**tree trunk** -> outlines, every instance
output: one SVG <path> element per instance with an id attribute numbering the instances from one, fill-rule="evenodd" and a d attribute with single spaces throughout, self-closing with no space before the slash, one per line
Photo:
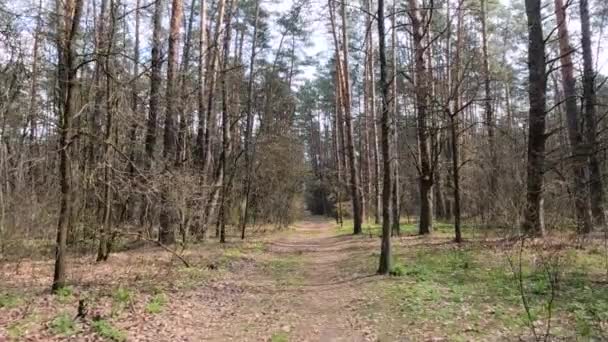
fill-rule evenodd
<path id="1" fill-rule="evenodd" d="M 487 0 L 481 0 L 481 20 L 482 42 L 483 65 L 484 85 L 484 109 L 485 123 L 487 128 L 489 155 L 490 153 L 489 188 L 489 199 L 487 202 L 490 217 L 493 217 L 493 203 L 495 203 L 497 199 L 497 181 L 498 163 L 495 142 L 495 124 L 494 115 L 492 107 L 491 78 L 489 65 L 487 29 Z"/>
<path id="2" fill-rule="evenodd" d="M 408 0 L 414 41 L 415 59 L 415 75 L 416 95 L 417 117 L 417 131 L 419 159 L 419 182 L 420 200 L 419 235 L 431 234 L 432 230 L 432 215 L 433 211 L 432 204 L 433 178 L 430 151 L 430 147 L 427 112 L 428 102 L 428 86 L 427 73 L 424 52 L 424 37 L 425 33 L 422 25 L 422 21 L 418 4 L 416 0 Z"/>
<path id="3" fill-rule="evenodd" d="M 249 64 L 249 76 L 247 88 L 246 116 L 245 139 L 244 143 L 245 165 L 245 180 L 241 220 L 240 224 L 241 232 L 241 239 L 245 239 L 245 231 L 247 223 L 249 207 L 249 198 L 251 189 L 252 177 L 252 167 L 253 157 L 251 148 L 253 125 L 253 114 L 252 110 L 253 100 L 254 70 L 256 54 L 260 4 L 259 3 L 260 0 L 255 0 L 255 10 L 251 52 Z"/>
<path id="4" fill-rule="evenodd" d="M 146 153 L 146 166 L 150 168 L 154 160 L 154 153 L 156 142 L 157 116 L 158 118 L 159 103 L 161 80 L 162 57 L 161 52 L 161 38 L 162 4 L 162 0 L 154 0 L 155 5 L 153 19 L 152 47 L 151 52 L 151 68 L 149 106 L 149 113 L 147 122 L 146 141 L 145 149 Z"/>
<path id="5" fill-rule="evenodd" d="M 583 115 L 585 124 L 584 131 L 586 141 L 589 151 L 589 188 L 591 204 L 591 208 L 595 225 L 603 227 L 606 225 L 606 221 L 604 211 L 604 194 L 603 183 L 600 165 L 598 158 L 598 148 L 596 139 L 597 129 L 595 79 L 595 73 L 593 65 L 593 58 L 591 46 L 591 35 L 589 15 L 588 0 L 580 0 L 580 12 L 582 43 L 583 67 L 583 97 L 584 103 Z"/>
<path id="6" fill-rule="evenodd" d="M 226 214 L 228 210 L 228 194 L 230 186 L 229 182 L 232 177 L 228 177 L 228 163 L 231 156 L 231 123 L 228 103 L 227 80 L 230 48 L 231 34 L 231 25 L 233 13 L 233 9 L 237 0 L 230 0 L 226 19 L 225 30 L 226 33 L 224 41 L 222 65 L 222 75 L 221 84 L 222 90 L 222 113 L 221 117 L 222 127 L 222 150 L 220 158 L 220 182 L 221 186 L 219 215 L 218 219 L 220 243 L 226 243 L 226 238 L 225 226 L 226 224 Z"/>
<path id="7" fill-rule="evenodd" d="M 177 136 L 175 128 L 175 116 L 178 111 L 178 103 L 179 93 L 176 88 L 178 67 L 178 62 L 177 62 L 179 46 L 182 15 L 182 0 L 173 0 L 171 12 L 167 72 L 166 99 L 166 108 L 164 128 L 163 158 L 164 156 L 167 170 L 172 160 L 176 160 L 176 156 Z M 169 199 L 171 190 L 169 185 L 163 184 L 161 198 L 159 242 L 166 245 L 175 242 L 175 234 L 173 225 L 175 220 L 175 214 L 173 206 Z"/>
<path id="8" fill-rule="evenodd" d="M 381 250 L 378 274 L 387 274 L 392 269 L 391 240 L 391 229 L 390 216 L 392 171 L 391 166 L 390 140 L 392 136 L 390 117 L 390 86 L 387 80 L 384 14 L 384 0 L 378 0 L 378 18 L 379 50 L 380 74 L 380 84 L 382 91 L 382 116 L 381 120 L 382 136 L 383 177 L 382 210 L 382 235 Z"/>
<path id="9" fill-rule="evenodd" d="M 391 81 L 392 85 L 391 89 L 392 93 L 392 122 L 393 126 L 392 133 L 393 154 L 392 169 L 393 177 L 391 183 L 391 193 L 392 207 L 391 205 L 392 214 L 391 233 L 395 235 L 400 235 L 400 217 L 399 164 L 399 143 L 398 134 L 399 130 L 398 121 L 398 108 L 397 85 L 398 81 L 397 76 L 397 57 L 396 20 L 397 14 L 396 7 L 397 1 L 393 1 L 392 26 L 392 76 Z"/>
<path id="10" fill-rule="evenodd" d="M 565 103 L 568 131 L 568 136 L 570 142 L 574 198 L 577 221 L 577 226 L 579 233 L 589 233 L 592 229 L 591 215 L 589 205 L 589 198 L 586 186 L 586 173 L 587 155 L 584 146 L 583 138 L 579 126 L 579 112 L 577 103 L 576 84 L 571 55 L 573 51 L 570 45 L 568 28 L 566 20 L 566 12 L 562 0 L 554 0 L 559 39 L 559 48 L 561 67 L 562 85 L 565 98 Z"/>
<path id="11" fill-rule="evenodd" d="M 104 185 L 104 197 L 103 224 L 97 257 L 97 261 L 106 261 L 109 256 L 112 230 L 111 223 L 112 201 L 112 186 L 111 184 L 113 175 L 112 160 L 113 149 L 111 148 L 111 144 L 113 124 L 113 115 L 112 110 L 114 110 L 112 103 L 112 77 L 106 77 L 105 82 L 106 108 L 106 123 L 104 141 Z M 110 0 L 109 9 L 111 27 L 108 28 L 107 37 L 103 37 L 108 41 L 106 53 L 111 56 L 115 26 L 115 12 L 114 1 Z M 111 76 L 110 63 L 109 58 L 104 58 L 104 69 L 107 74 Z"/>
<path id="12" fill-rule="evenodd" d="M 374 56 L 373 52 L 374 46 L 373 41 L 372 22 L 370 17 L 368 16 L 368 21 L 367 26 L 370 30 L 369 41 L 370 50 L 368 54 L 367 61 L 369 70 L 370 104 L 371 131 L 372 137 L 371 141 L 373 154 L 374 172 L 374 178 L 375 218 L 375 223 L 379 225 L 381 214 L 381 188 L 379 146 L 378 139 L 376 113 L 376 94 L 375 77 Z M 372 7 L 371 2 L 373 0 L 367 0 L 367 7 L 369 13 Z"/>
<path id="13" fill-rule="evenodd" d="M 71 142 L 71 123 L 74 112 L 72 100 L 76 80 L 75 59 L 76 52 L 75 48 L 76 38 L 79 33 L 83 0 L 68 0 L 64 5 L 64 23 L 57 23 L 58 33 L 58 65 L 59 89 L 61 105 L 59 121 L 59 130 L 60 186 L 61 190 L 59 215 L 55 251 L 55 263 L 52 290 L 54 293 L 66 285 L 66 262 L 67 236 L 71 228 L 71 196 L 72 192 L 71 185 L 71 166 L 69 146 Z"/>
<path id="14" fill-rule="evenodd" d="M 543 199 L 543 194 L 545 159 L 545 145 L 546 137 L 545 133 L 546 121 L 546 84 L 545 43 L 543 35 L 541 8 L 541 0 L 526 0 L 525 2 L 528 25 L 528 53 L 529 83 L 528 90 L 530 107 L 529 111 L 527 165 L 527 182 L 526 205 L 522 227 L 525 233 L 536 236 L 544 236 Z"/>
<path id="15" fill-rule="evenodd" d="M 450 88 L 450 97 L 453 97 L 453 106 L 451 111 L 448 115 L 450 119 L 450 129 L 452 165 L 453 187 L 453 193 L 454 201 L 453 205 L 455 242 L 459 243 L 462 241 L 461 226 L 460 171 L 459 129 L 460 123 L 459 114 L 462 110 L 461 105 L 461 93 L 460 86 L 462 82 L 461 65 L 461 54 L 463 47 L 463 24 L 464 10 L 462 7 L 463 2 L 461 0 L 457 9 L 457 40 L 454 61 L 453 76 L 450 77 L 453 84 Z"/>
<path id="16" fill-rule="evenodd" d="M 205 74 L 206 70 L 207 50 L 207 4 L 206 0 L 201 0 L 200 11 L 199 36 L 199 48 L 198 71 L 198 92 L 197 96 L 198 104 L 198 118 L 196 148 L 195 162 L 202 167 L 203 165 L 204 137 L 206 128 L 205 93 L 206 88 L 205 87 L 206 79 Z"/>

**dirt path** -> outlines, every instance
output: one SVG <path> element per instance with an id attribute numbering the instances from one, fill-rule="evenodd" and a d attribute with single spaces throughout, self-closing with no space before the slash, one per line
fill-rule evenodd
<path id="1" fill-rule="evenodd" d="M 139 339 L 150 340 L 219 341 L 374 341 L 375 333 L 356 312 L 362 299 L 356 285 L 374 278 L 369 275 L 353 275 L 339 267 L 349 256 L 349 249 L 357 239 L 347 236 L 336 236 L 334 223 L 324 218 L 312 217 L 295 224 L 294 230 L 265 242 L 265 252 L 254 262 L 269 265 L 270 272 L 260 272 L 260 268 L 244 269 L 238 276 L 215 285 L 217 290 L 210 293 L 207 289 L 201 289 L 171 302 L 175 316 L 169 320 L 181 327 L 171 336 L 164 336 L 163 327 L 157 325 L 154 335 L 149 335 L 150 327 L 170 318 L 163 315 L 146 324 L 146 330 L 130 329 L 130 335 Z"/>
<path id="2" fill-rule="evenodd" d="M 52 268 L 52 260 L 6 264 L 0 268 L 0 296 L 5 286 L 20 298 L 13 307 L 0 307 L 0 342 L 7 336 L 15 340 L 56 341 L 95 341 L 122 340 L 117 337 L 110 337 L 94 327 L 95 320 L 104 320 L 129 341 L 267 341 L 275 342 L 302 341 L 376 341 L 376 332 L 370 327 L 377 326 L 362 314 L 366 305 L 365 283 L 384 279 L 368 274 L 357 274 L 352 266 L 359 263 L 357 257 L 376 249 L 378 240 L 337 234 L 334 223 L 326 218 L 310 217 L 283 231 L 250 238 L 244 242 L 235 237 L 225 245 L 212 241 L 191 246 L 185 256 L 194 265 L 188 269 L 168 253 L 155 247 L 134 249 L 113 254 L 106 264 L 95 263 L 92 257 L 70 258 L 71 283 L 70 292 L 64 296 L 53 296 L 47 291 Z M 59 332 L 52 328 L 57 316 L 74 317 L 81 298 L 86 298 L 90 310 L 85 320 L 77 320 L 71 332 Z M 162 296 L 164 302 L 152 312 L 149 306 L 156 296 Z M 20 294 L 21 287 L 28 291 Z"/>

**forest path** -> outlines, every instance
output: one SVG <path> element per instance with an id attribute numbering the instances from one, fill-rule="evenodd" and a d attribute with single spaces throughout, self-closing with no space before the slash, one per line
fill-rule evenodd
<path id="1" fill-rule="evenodd" d="M 322 217 L 309 217 L 291 226 L 289 231 L 275 235 L 264 240 L 264 252 L 248 262 L 238 265 L 237 276 L 214 285 L 220 289 L 211 297 L 206 288 L 200 288 L 204 293 L 196 292 L 172 304 L 185 320 L 175 322 L 179 325 L 185 325 L 189 334 L 173 336 L 181 340 L 196 341 L 267 341 L 277 342 L 296 341 L 372 341 L 376 339 L 373 330 L 359 314 L 364 300 L 357 284 L 376 279 L 373 275 L 355 274 L 343 267 L 351 255 L 351 250 L 356 249 L 360 243 L 370 243 L 369 239 L 337 234 L 334 222 Z"/>

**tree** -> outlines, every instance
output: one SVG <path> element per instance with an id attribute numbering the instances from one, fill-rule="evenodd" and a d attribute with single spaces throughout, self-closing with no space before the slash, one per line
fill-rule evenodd
<path id="1" fill-rule="evenodd" d="M 80 19 L 84 0 L 69 0 L 64 3 L 63 9 L 64 21 L 56 23 L 58 29 L 57 36 L 59 99 L 61 106 L 59 114 L 59 128 L 60 132 L 59 147 L 61 196 L 55 251 L 55 263 L 52 290 L 57 291 L 65 286 L 66 280 L 66 260 L 67 236 L 70 229 L 72 210 L 71 168 L 70 153 L 72 119 L 75 112 L 72 99 L 74 95 L 76 72 L 76 42 L 80 29 Z M 58 1 L 57 7 L 61 6 Z"/>
<path id="2" fill-rule="evenodd" d="M 525 4 L 528 27 L 528 67 L 529 75 L 528 94 L 530 107 L 528 121 L 527 177 L 526 204 L 524 215 L 523 229 L 525 233 L 541 237 L 545 233 L 543 206 L 543 190 L 545 166 L 546 118 L 546 87 L 547 79 L 546 74 L 545 41 L 543 35 L 541 4 L 541 0 L 526 0 Z"/>
<path id="3" fill-rule="evenodd" d="M 382 113 L 381 120 L 382 142 L 383 172 L 382 213 L 382 236 L 380 260 L 378 271 L 379 274 L 387 274 L 391 269 L 392 260 L 391 251 L 391 227 L 390 214 L 392 177 L 391 148 L 392 126 L 390 115 L 390 86 L 386 76 L 388 72 L 386 62 L 385 32 L 384 17 L 384 0 L 378 0 L 378 9 L 377 14 L 379 42 L 380 84 L 382 95 Z"/>
<path id="4" fill-rule="evenodd" d="M 591 202 L 591 208 L 595 224 L 601 226 L 605 226 L 606 222 L 603 206 L 604 196 L 603 184 L 598 156 L 597 137 L 596 97 L 595 86 L 595 76 L 593 64 L 593 59 L 591 43 L 591 33 L 589 19 L 589 8 L 588 0 L 580 0 L 580 13 L 582 41 L 583 69 L 583 115 L 585 124 L 584 131 L 585 139 L 589 149 L 589 190 Z"/>
<path id="5" fill-rule="evenodd" d="M 431 158 L 429 129 L 428 124 L 428 83 L 425 58 L 424 38 L 427 31 L 423 26 L 419 6 L 417 0 L 408 0 L 409 8 L 409 15 L 411 20 L 414 48 L 414 65 L 416 101 L 417 128 L 419 171 L 419 189 L 420 197 L 419 234 L 423 235 L 432 233 L 432 215 L 433 211 L 432 206 L 433 170 Z"/>
<path id="6" fill-rule="evenodd" d="M 590 233 L 592 226 L 589 204 L 589 199 L 586 186 L 586 164 L 587 155 L 584 148 L 582 135 L 579 126 L 580 121 L 577 100 L 576 87 L 576 83 L 571 55 L 573 51 L 570 45 L 568 28 L 566 20 L 566 9 L 563 4 L 563 0 L 554 0 L 555 12 L 557 21 L 559 40 L 559 49 L 561 65 L 562 86 L 565 97 L 565 102 L 569 140 L 570 140 L 572 176 L 575 207 L 578 229 L 580 233 Z"/>

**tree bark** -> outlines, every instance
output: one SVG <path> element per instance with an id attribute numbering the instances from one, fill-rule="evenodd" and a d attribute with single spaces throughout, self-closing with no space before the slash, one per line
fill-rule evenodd
<path id="1" fill-rule="evenodd" d="M 168 169 L 170 164 L 176 159 L 177 136 L 175 128 L 175 117 L 178 112 L 178 103 L 179 93 L 176 88 L 178 68 L 178 53 L 179 47 L 183 5 L 181 0 L 172 0 L 168 54 L 166 97 L 166 109 L 164 127 L 163 156 L 167 164 L 164 166 Z M 175 242 L 175 234 L 173 225 L 175 220 L 175 215 L 173 206 L 169 199 L 171 190 L 169 185 L 162 184 L 161 200 L 159 242 L 165 245 Z"/>
<path id="2" fill-rule="evenodd" d="M 392 204 L 391 208 L 392 212 L 391 233 L 395 235 L 400 235 L 400 218 L 399 163 L 399 141 L 398 134 L 399 130 L 398 121 L 398 107 L 397 86 L 398 82 L 397 75 L 397 47 L 396 30 L 397 24 L 396 20 L 397 14 L 396 8 L 397 1 L 393 1 L 392 22 L 391 36 L 392 42 L 392 75 L 391 79 L 392 103 L 392 122 L 393 126 L 392 133 L 393 154 L 392 159 L 392 168 L 393 178 L 391 182 L 391 196 Z"/>
<path id="3" fill-rule="evenodd" d="M 604 227 L 606 224 L 604 209 L 604 191 L 600 163 L 598 159 L 598 148 L 596 139 L 597 131 L 596 103 L 595 74 L 593 63 L 593 56 L 591 44 L 591 36 L 588 0 L 580 0 L 580 12 L 582 43 L 583 67 L 583 114 L 585 125 L 584 130 L 585 138 L 589 151 L 589 187 L 591 207 L 594 223 L 599 226 Z"/>
<path id="4" fill-rule="evenodd" d="M 246 172 L 245 179 L 243 205 L 240 225 L 241 231 L 241 239 L 245 239 L 245 231 L 247 223 L 249 207 L 249 201 L 252 179 L 252 167 L 253 157 L 251 149 L 251 145 L 253 125 L 253 114 L 252 110 L 253 100 L 254 70 L 256 54 L 259 16 L 260 4 L 259 5 L 260 0 L 255 0 L 254 29 L 253 27 L 252 44 L 249 65 L 249 76 L 247 88 L 246 116 L 245 139 L 244 137 L 245 171 Z"/>
<path id="5" fill-rule="evenodd" d="M 65 18 L 63 23 L 56 23 L 59 29 L 57 46 L 58 50 L 58 65 L 59 89 L 61 104 L 59 123 L 59 156 L 60 184 L 61 192 L 55 251 L 55 261 L 52 291 L 55 292 L 64 287 L 66 283 L 66 262 L 67 236 L 71 228 L 71 217 L 72 201 L 70 148 L 71 138 L 71 127 L 74 110 L 72 100 L 74 94 L 76 77 L 75 62 L 75 48 L 76 38 L 79 34 L 83 0 L 69 0 L 64 3 L 63 13 Z"/>
<path id="6" fill-rule="evenodd" d="M 496 202 L 497 188 L 497 181 L 498 163 L 495 142 L 495 122 L 492 104 L 493 99 L 491 92 L 491 79 L 489 63 L 487 29 L 487 0 L 481 0 L 481 20 L 482 42 L 483 65 L 484 83 L 484 110 L 485 122 L 487 130 L 488 145 L 490 157 L 489 180 L 489 200 L 487 203 L 490 216 L 491 218 L 493 215 L 493 211 L 492 204 Z"/>
<path id="7" fill-rule="evenodd" d="M 416 102 L 417 112 L 417 132 L 419 156 L 419 184 L 420 200 L 419 235 L 431 234 L 432 230 L 432 205 L 433 175 L 431 161 L 427 111 L 428 107 L 428 86 L 427 73 L 424 52 L 424 37 L 425 33 L 422 25 L 422 21 L 417 0 L 408 0 L 411 21 L 414 41 L 415 65 Z"/>
<path id="8" fill-rule="evenodd" d="M 570 45 L 568 28 L 566 20 L 566 11 L 562 0 L 554 0 L 556 18 L 558 27 L 560 60 L 561 66 L 562 86 L 565 98 L 565 103 L 568 131 L 568 135 L 570 143 L 571 155 L 572 178 L 577 226 L 579 233 L 588 234 L 592 229 L 592 225 L 586 179 L 587 154 L 585 150 L 583 139 L 579 125 L 579 111 L 577 103 L 576 83 L 571 55 L 573 51 Z"/>
<path id="9" fill-rule="evenodd" d="M 526 0 L 525 3 L 528 26 L 528 57 L 529 79 L 528 93 L 530 104 L 528 126 L 527 177 L 526 205 L 524 215 L 524 221 L 522 227 L 525 233 L 534 236 L 544 236 L 543 193 L 545 160 L 546 124 L 546 72 L 545 43 L 543 35 L 541 8 L 541 0 Z"/>
<path id="10" fill-rule="evenodd" d="M 353 208 L 353 234 L 362 234 L 361 200 L 360 196 L 358 167 L 354 147 L 354 132 L 352 123 L 351 106 L 351 95 L 349 71 L 348 42 L 348 37 L 346 11 L 346 3 L 344 0 L 341 7 L 342 25 L 342 51 L 343 55 L 341 75 L 343 87 L 342 86 L 343 93 L 342 104 L 344 112 L 344 117 L 346 136 L 346 145 L 348 162 L 348 166 L 350 174 L 349 178 L 350 182 L 351 197 Z"/>
<path id="11" fill-rule="evenodd" d="M 147 121 L 145 150 L 146 154 L 146 165 L 148 169 L 152 166 L 154 159 L 154 153 L 156 142 L 157 116 L 158 118 L 162 62 L 161 49 L 162 0 L 154 0 L 155 5 L 153 19 L 152 47 L 151 54 L 151 76 L 150 83 L 149 106 L 149 112 Z"/>
<path id="12" fill-rule="evenodd" d="M 391 166 L 391 148 L 392 126 L 390 120 L 390 86 L 387 80 L 384 14 L 384 0 L 378 0 L 378 10 L 377 14 L 379 41 L 380 82 L 382 92 L 382 116 L 381 120 L 382 134 L 383 179 L 382 206 L 382 235 L 381 250 L 378 274 L 385 274 L 389 273 L 392 267 L 391 242 L 391 226 L 390 217 L 392 169 Z"/>

